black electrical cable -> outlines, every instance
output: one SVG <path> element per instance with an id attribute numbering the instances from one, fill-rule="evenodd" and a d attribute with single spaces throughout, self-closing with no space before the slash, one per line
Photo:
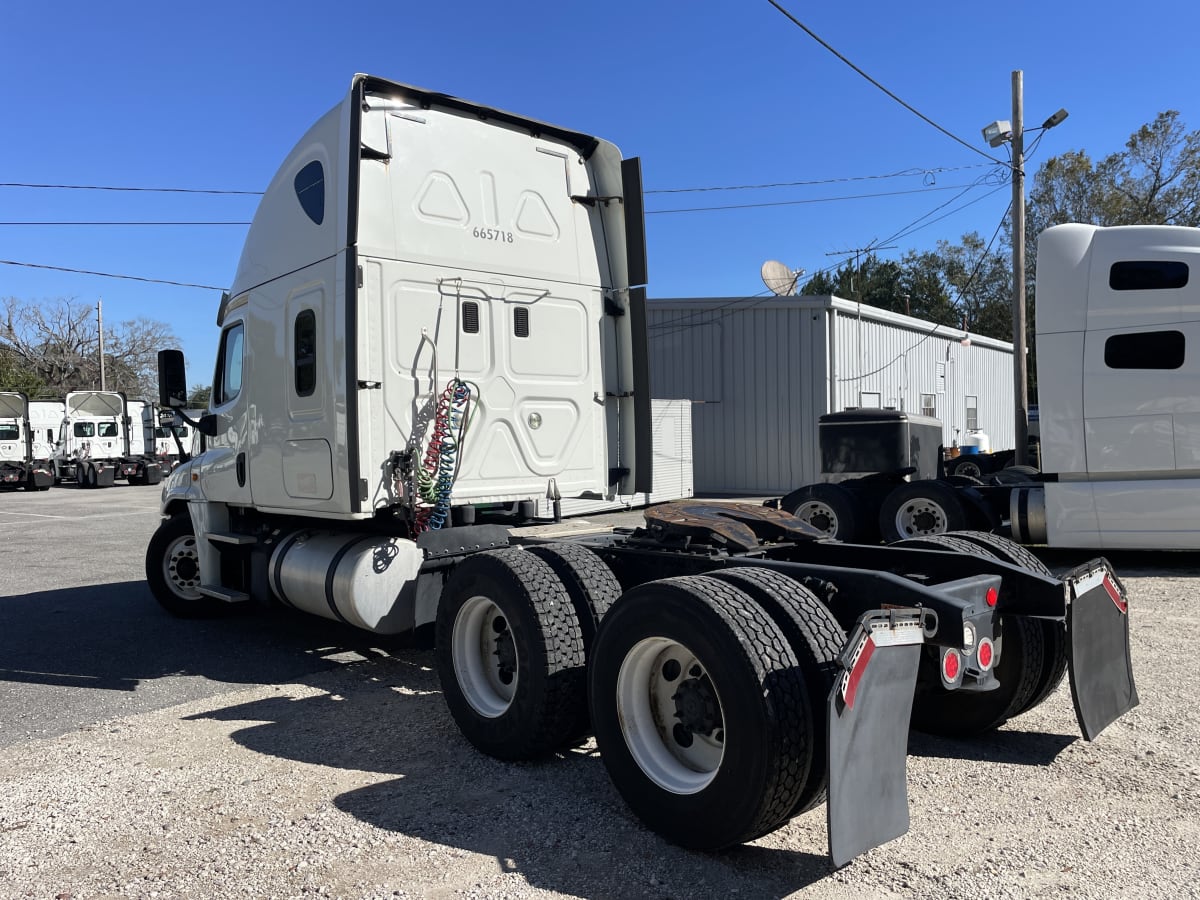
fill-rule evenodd
<path id="1" fill-rule="evenodd" d="M 988 154 L 954 134 L 931 119 L 900 98 L 873 78 L 812 31 L 775 0 L 767 0 L 781 13 L 841 61 L 896 102 L 942 133 L 974 152 L 996 163 L 1002 164 L 1000 160 Z"/>
<path id="2" fill-rule="evenodd" d="M 0 264 L 21 267 L 50 270 L 76 274 L 81 274 L 151 283 L 193 288 L 222 291 L 227 289 L 221 287 L 192 283 L 94 271 L 81 269 L 0 259 Z"/>

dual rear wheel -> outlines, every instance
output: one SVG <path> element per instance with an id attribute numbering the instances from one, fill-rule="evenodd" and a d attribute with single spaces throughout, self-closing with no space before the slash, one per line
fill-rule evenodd
<path id="1" fill-rule="evenodd" d="M 501 759 L 523 759 L 545 754 L 584 736 L 588 711 L 605 766 L 624 800 L 645 823 L 676 844 L 696 849 L 714 849 L 757 838 L 823 801 L 828 784 L 824 705 L 837 671 L 836 657 L 845 636 L 818 598 L 787 577 L 761 569 L 735 568 L 707 575 L 670 578 L 641 585 L 623 594 L 606 565 L 585 547 L 547 544 L 528 550 L 513 548 L 477 554 L 461 562 L 444 588 L 437 623 L 437 663 L 448 708 L 464 735 L 480 750 Z"/>

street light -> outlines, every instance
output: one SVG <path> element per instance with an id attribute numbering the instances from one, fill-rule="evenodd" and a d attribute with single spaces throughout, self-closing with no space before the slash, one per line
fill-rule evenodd
<path id="1" fill-rule="evenodd" d="M 1012 308 L 1014 355 L 1015 441 L 1014 463 L 1020 465 L 1028 464 L 1028 400 L 1025 309 L 1025 219 L 1023 99 L 1023 72 L 1015 69 L 1012 73 L 1012 121 L 997 120 L 982 128 L 984 138 L 993 149 L 1006 142 L 1012 143 L 1012 195 L 1013 291 Z M 1061 124 L 1068 116 L 1068 110 L 1061 108 L 1042 123 L 1041 130 L 1047 130 Z"/>

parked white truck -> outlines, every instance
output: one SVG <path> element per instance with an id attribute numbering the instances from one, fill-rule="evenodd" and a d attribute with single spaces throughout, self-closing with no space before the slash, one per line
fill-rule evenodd
<path id="1" fill-rule="evenodd" d="M 180 616 L 212 615 L 235 603 L 283 605 L 384 635 L 431 627 L 445 702 L 463 734 L 482 752 L 510 760 L 544 755 L 593 732 L 615 787 L 646 825 L 685 847 L 713 849 L 757 838 L 827 799 L 830 853 L 838 865 L 908 827 L 904 771 L 909 722 L 940 733 L 969 734 L 990 729 L 1045 700 L 1068 671 L 1077 718 L 1088 740 L 1138 702 L 1129 659 L 1126 593 L 1106 562 L 1096 559 L 1060 580 L 993 535 L 965 534 L 957 553 L 824 542 L 791 515 L 748 505 L 669 504 L 648 510 L 645 528 L 584 539 L 519 543 L 503 525 L 483 521 L 488 507 L 544 497 L 616 496 L 650 489 L 649 393 L 645 332 L 645 268 L 639 163 L 598 138 L 441 94 L 357 75 L 347 96 L 304 135 L 269 184 L 249 231 L 232 290 L 218 311 L 219 353 L 209 410 L 199 421 L 209 449 L 178 467 L 163 483 L 162 524 L 146 549 L 146 578 L 158 602 Z M 188 393 L 181 353 L 160 353 L 161 404 L 180 409 Z"/>
<path id="2" fill-rule="evenodd" d="M 856 414 L 863 421 L 857 429 L 849 412 L 822 417 L 822 455 L 829 460 L 883 446 L 899 448 L 872 461 L 872 477 L 852 478 L 823 463 L 823 482 L 798 489 L 774 504 L 842 540 L 913 539 L 969 527 L 991 530 L 1023 543 L 1068 548 L 1137 549 L 1200 549 L 1200 353 L 1200 279 L 1190 279 L 1192 265 L 1200 269 L 1200 229 L 1168 226 L 1100 227 L 1068 223 L 1048 229 L 1039 237 L 1036 317 L 1041 471 L 1019 466 L 991 474 L 966 456 L 953 461 L 952 476 L 937 479 L 931 467 L 894 442 L 906 415 L 882 410 Z"/>
<path id="3" fill-rule="evenodd" d="M 110 391 L 76 391 L 67 393 L 64 402 L 64 415 L 52 461 L 55 483 L 70 479 L 82 487 L 109 487 L 119 478 L 127 479 L 130 484 L 157 484 L 162 480 L 163 468 L 153 455 L 153 443 L 148 453 L 142 414 L 143 403 L 135 400 L 131 416 L 130 404 L 122 393 Z"/>
<path id="4" fill-rule="evenodd" d="M 30 491 L 49 489 L 52 483 L 48 449 L 44 443 L 35 441 L 35 433 L 30 420 L 30 404 L 25 393 L 10 391 L 0 391 L 0 487 L 22 487 Z"/>

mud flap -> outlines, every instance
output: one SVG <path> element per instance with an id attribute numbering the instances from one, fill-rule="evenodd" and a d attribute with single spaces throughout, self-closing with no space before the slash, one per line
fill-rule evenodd
<path id="1" fill-rule="evenodd" d="M 1074 707 L 1083 736 L 1090 741 L 1095 739 L 1107 726 L 1139 703 L 1133 676 L 1129 640 L 1127 598 L 1125 590 L 1104 559 L 1091 561 L 1067 574 L 1064 580 L 1070 585 L 1071 597 L 1067 618 L 1068 640 L 1068 669 Z"/>
<path id="2" fill-rule="evenodd" d="M 909 826 L 906 781 L 906 764 L 909 723 L 924 632 L 918 610 L 870 611 L 859 618 L 839 659 L 842 671 L 828 699 L 829 742 L 828 747 L 829 790 L 827 816 L 830 855 L 835 866 L 842 867 L 859 854 L 904 834 Z"/>

